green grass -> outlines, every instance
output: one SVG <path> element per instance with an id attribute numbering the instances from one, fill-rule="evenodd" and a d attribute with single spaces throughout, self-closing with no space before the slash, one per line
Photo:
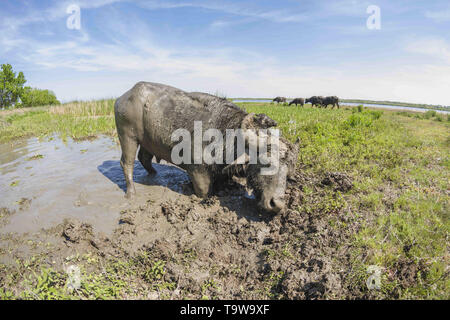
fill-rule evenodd
<path id="1" fill-rule="evenodd" d="M 413 117 L 419 119 L 431 119 L 439 122 L 450 121 L 450 114 L 444 115 L 446 114 L 440 114 L 433 110 L 429 110 L 428 112 L 422 113 L 401 112 L 397 112 L 396 114 L 403 116 L 409 117 Z"/>
<path id="2" fill-rule="evenodd" d="M 165 262 L 160 260 L 152 260 L 148 252 L 142 251 L 137 257 L 122 260 L 114 259 L 104 261 L 100 264 L 97 258 L 89 253 L 79 256 L 72 257 L 68 263 L 75 265 L 80 269 L 80 286 L 73 289 L 69 288 L 69 274 L 65 271 L 46 266 L 45 256 L 39 255 L 33 257 L 28 260 L 17 260 L 15 264 L 7 266 L 0 264 L 0 271 L 9 275 L 5 278 L 1 279 L 0 300 L 11 299 L 56 300 L 100 299 L 104 300 L 115 299 L 145 299 L 152 292 L 158 292 L 163 295 L 175 289 L 174 283 L 165 280 Z"/>
<path id="3" fill-rule="evenodd" d="M 298 137 L 302 140 L 299 161 L 300 170 L 319 175 L 328 171 L 339 171 L 347 173 L 354 178 L 355 187 L 341 198 L 323 197 L 320 204 L 315 204 L 308 212 L 324 211 L 331 215 L 335 209 L 343 206 L 362 219 L 360 231 L 354 235 L 353 270 L 367 270 L 368 265 L 376 265 L 384 268 L 383 287 L 378 297 L 390 298 L 448 299 L 450 295 L 448 267 L 449 259 L 448 249 L 450 200 L 448 193 L 450 177 L 449 163 L 450 137 L 449 123 L 434 119 L 437 115 L 433 110 L 417 117 L 412 113 L 405 117 L 403 112 L 377 111 L 363 108 L 325 109 L 278 107 L 255 103 L 240 103 L 248 112 L 265 113 L 277 121 L 284 135 L 293 141 Z M 415 281 L 409 282 L 398 276 L 406 260 Z M 356 271 L 350 278 L 354 280 L 359 277 Z M 364 283 L 360 281 L 359 286 L 364 288 Z"/>

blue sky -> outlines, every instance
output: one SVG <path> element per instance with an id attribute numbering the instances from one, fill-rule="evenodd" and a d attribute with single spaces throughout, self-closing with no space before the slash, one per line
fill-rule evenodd
<path id="1" fill-rule="evenodd" d="M 271 97 L 279 95 L 291 97 L 305 97 L 313 95 L 336 95 L 343 98 L 355 98 L 441 104 L 450 105 L 450 2 L 446 0 L 421 1 L 409 0 L 339 0 L 335 1 L 303 0 L 202 1 L 198 0 L 164 1 L 91 0 L 81 1 L 33 1 L 1 0 L 0 5 L 0 63 L 11 63 L 15 70 L 24 72 L 30 86 L 54 90 L 59 100 L 87 99 L 117 97 L 141 80 L 164 83 L 189 91 L 218 92 L 229 97 Z M 66 11 L 70 4 L 77 4 L 81 9 L 81 29 L 67 29 L 66 22 L 70 15 Z M 369 30 L 365 24 L 370 15 L 367 11 L 369 5 L 379 6 L 381 14 L 381 30 Z"/>

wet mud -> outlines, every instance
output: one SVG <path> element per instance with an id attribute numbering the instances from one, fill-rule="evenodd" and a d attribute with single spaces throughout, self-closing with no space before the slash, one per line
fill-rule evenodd
<path id="1" fill-rule="evenodd" d="M 60 141 L 40 142 L 32 139 L 11 149 L 6 160 L 3 152 L 0 161 L 1 192 L 7 195 L 0 200 L 0 219 L 6 221 L 0 230 L 0 263 L 7 264 L 17 258 L 23 258 L 39 253 L 45 255 L 45 263 L 57 269 L 63 269 L 71 255 L 89 253 L 100 259 L 96 265 L 101 273 L 101 266 L 112 260 L 140 259 L 143 255 L 154 261 L 164 261 L 164 272 L 160 277 L 171 286 L 154 290 L 151 295 L 137 297 L 147 299 L 217 298 L 222 299 L 338 299 L 354 297 L 355 293 L 346 284 L 350 266 L 350 237 L 358 229 L 358 223 L 346 209 L 338 207 L 334 211 L 310 212 L 304 204 L 313 201 L 305 195 L 305 186 L 319 195 L 326 188 L 343 191 L 353 188 L 351 178 L 341 173 L 331 173 L 321 177 L 306 176 L 299 173 L 289 181 L 285 196 L 289 208 L 276 215 L 268 215 L 258 210 L 243 181 L 237 180 L 224 187 L 217 195 L 206 199 L 196 197 L 184 171 L 168 164 L 154 164 L 157 173 L 149 176 L 137 161 L 135 167 L 136 197 L 130 201 L 124 198 L 124 179 L 119 163 L 120 150 L 110 138 L 101 138 L 93 141 L 71 142 L 66 145 Z M 42 158 L 27 162 L 30 153 L 43 154 Z M 20 180 L 19 186 L 10 187 L 11 180 Z M 136 275 L 138 281 L 145 283 L 145 276 Z M 330 227 L 342 224 L 345 228 Z"/>

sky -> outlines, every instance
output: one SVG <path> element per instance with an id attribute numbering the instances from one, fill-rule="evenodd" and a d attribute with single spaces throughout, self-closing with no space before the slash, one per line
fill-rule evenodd
<path id="1" fill-rule="evenodd" d="M 82 100 L 118 97 L 139 81 L 164 83 L 188 91 L 200 91 L 232 97 L 308 97 L 314 95 L 334 95 L 345 98 L 381 100 L 450 105 L 450 1 L 382 0 L 359 1 L 355 0 L 322 1 L 318 0 L 238 0 L 234 1 L 196 0 L 152 0 L 146 1 L 112 0 L 59 1 L 41 0 L 0 0 L 0 63 L 10 63 L 15 70 L 24 72 L 28 86 L 53 90 L 60 101 Z M 72 10 L 74 6 L 80 9 L 78 29 L 76 11 Z M 379 17 L 372 9 L 379 8 Z"/>

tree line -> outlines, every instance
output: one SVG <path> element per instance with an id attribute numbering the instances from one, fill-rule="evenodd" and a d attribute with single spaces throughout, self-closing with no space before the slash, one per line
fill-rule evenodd
<path id="1" fill-rule="evenodd" d="M 52 91 L 40 89 L 24 86 L 26 80 L 23 72 L 18 72 L 17 76 L 10 64 L 2 64 L 0 72 L 0 108 L 21 107 L 27 107 L 47 105 L 60 104 L 55 95 Z"/>

